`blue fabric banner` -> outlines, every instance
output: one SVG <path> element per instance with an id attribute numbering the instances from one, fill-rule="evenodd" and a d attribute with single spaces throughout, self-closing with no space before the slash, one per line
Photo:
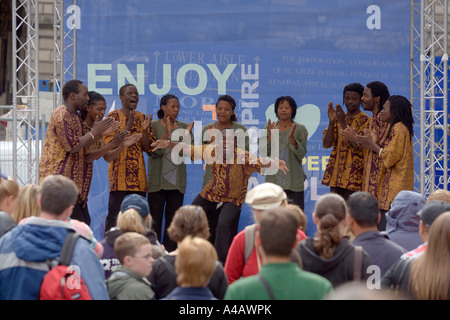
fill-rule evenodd
<path id="1" fill-rule="evenodd" d="M 160 97 L 167 93 L 175 94 L 180 100 L 180 121 L 195 122 L 196 141 L 200 140 L 201 126 L 214 121 L 210 105 L 214 105 L 219 95 L 228 94 L 236 98 L 238 121 L 248 127 L 263 128 L 269 119 L 275 119 L 273 105 L 277 97 L 287 95 L 295 99 L 299 108 L 295 120 L 305 125 L 309 133 L 304 167 L 307 177 L 305 184 L 305 212 L 308 218 L 307 234 L 312 236 L 316 230 L 311 217 L 315 202 L 320 195 L 328 192 L 330 188 L 320 185 L 331 149 L 324 149 L 322 145 L 322 132 L 328 125 L 327 106 L 329 102 L 343 104 L 343 86 L 356 81 L 364 85 L 375 80 L 384 82 L 392 94 L 409 95 L 410 5 L 408 1 L 264 0 L 195 0 L 145 1 L 99 0 L 95 1 L 79 0 L 75 8 L 80 14 L 67 22 L 66 28 L 77 28 L 77 77 L 88 85 L 89 90 L 101 92 L 107 100 L 108 108 L 121 108 L 118 91 L 121 85 L 130 82 L 137 86 L 140 96 L 138 110 L 156 118 Z M 94 176 L 89 197 L 89 208 L 92 218 L 92 228 L 97 238 L 102 238 L 109 193 L 106 161 L 100 160 L 94 164 Z M 188 185 L 184 203 L 189 205 L 201 189 L 203 166 L 200 162 L 188 165 Z M 244 204 L 239 229 L 252 222 L 252 214 L 248 206 Z M 265 179 L 256 173 L 249 182 L 249 189 Z M 255 76 L 251 79 L 245 76 L 250 71 Z"/>

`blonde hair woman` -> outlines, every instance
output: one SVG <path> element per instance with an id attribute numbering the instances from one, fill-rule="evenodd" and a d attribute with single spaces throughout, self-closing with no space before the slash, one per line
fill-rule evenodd
<path id="1" fill-rule="evenodd" d="M 444 212 L 432 224 L 429 232 L 428 245 L 425 253 L 412 262 L 409 279 L 409 290 L 416 299 L 425 300 L 449 300 L 450 296 L 450 212 Z"/>
<path id="2" fill-rule="evenodd" d="M 12 216 L 12 217 L 17 225 L 22 219 L 27 218 L 33 216 L 39 216 L 40 212 L 39 195 L 40 197 L 40 187 L 37 185 L 30 184 L 22 187 L 19 192 L 18 196 L 18 200 L 16 208 Z"/>

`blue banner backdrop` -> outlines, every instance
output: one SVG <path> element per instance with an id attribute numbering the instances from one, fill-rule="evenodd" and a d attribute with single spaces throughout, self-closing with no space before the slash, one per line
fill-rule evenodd
<path id="1" fill-rule="evenodd" d="M 196 142 L 200 140 L 201 126 L 214 121 L 209 105 L 214 105 L 219 95 L 230 94 L 238 103 L 236 111 L 239 122 L 247 126 L 262 129 L 269 119 L 275 119 L 273 104 L 278 96 L 291 95 L 299 105 L 296 120 L 306 126 L 309 133 L 304 168 L 307 174 L 305 197 L 305 212 L 308 219 L 307 234 L 311 236 L 316 231 L 311 217 L 317 197 L 330 191 L 320 183 L 331 149 L 322 148 L 322 132 L 328 125 L 327 102 L 342 103 L 344 86 L 352 82 L 367 83 L 376 80 L 384 82 L 392 93 L 409 97 L 409 62 L 410 6 L 408 1 L 282 0 L 199 0 L 145 1 L 99 0 L 95 1 L 79 0 L 74 8 L 79 13 L 66 28 L 77 28 L 77 77 L 88 85 L 89 90 L 101 92 L 107 100 L 108 109 L 121 108 L 117 90 L 124 84 L 130 82 L 137 86 L 140 96 L 138 111 L 156 116 L 161 96 L 169 92 L 179 97 L 181 110 L 179 120 L 189 122 L 195 121 Z M 102 239 L 109 195 L 106 161 L 99 160 L 94 163 L 94 175 L 88 204 L 92 219 L 92 228 L 96 237 Z M 188 165 L 188 183 L 184 204 L 190 204 L 201 189 L 203 165 L 197 162 Z M 253 222 L 250 208 L 244 204 L 239 225 L 240 229 Z M 249 182 L 249 189 L 265 179 L 256 173 Z"/>

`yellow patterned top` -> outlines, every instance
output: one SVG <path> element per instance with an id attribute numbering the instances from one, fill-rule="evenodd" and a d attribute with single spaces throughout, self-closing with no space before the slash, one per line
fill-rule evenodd
<path id="1" fill-rule="evenodd" d="M 398 193 L 403 190 L 408 190 L 413 191 L 414 187 L 414 176 L 413 172 L 414 166 L 414 153 L 412 140 L 409 131 L 403 123 L 399 122 L 392 127 L 390 134 L 383 147 L 381 154 L 381 167 L 378 188 L 378 196 L 379 208 L 382 210 L 389 210 L 390 205 Z"/>
<path id="2" fill-rule="evenodd" d="M 146 170 L 143 152 L 149 152 L 150 150 L 144 150 L 140 140 L 131 146 L 123 150 L 119 156 L 109 163 L 108 171 L 109 185 L 109 191 L 134 191 L 147 192 Z M 130 130 L 130 135 L 139 133 L 143 133 L 143 122 L 147 119 L 146 115 L 136 110 L 135 112 L 133 125 Z M 111 112 L 106 116 L 120 122 L 120 131 L 124 130 L 127 123 L 128 119 L 122 112 L 122 110 L 116 110 Z M 155 141 L 155 137 L 150 125 L 147 131 L 150 139 L 150 144 Z M 108 143 L 112 140 L 114 135 L 113 134 L 105 137 L 105 142 Z"/>
<path id="3" fill-rule="evenodd" d="M 192 146 L 192 159 L 203 159 L 210 165 L 212 177 L 200 193 L 203 198 L 212 202 L 230 202 L 240 207 L 244 202 L 247 193 L 248 181 L 252 174 L 261 170 L 262 166 L 261 160 L 247 151 L 235 148 L 234 159 L 228 163 L 218 155 L 217 156 L 213 145 L 204 145 L 200 146 Z"/>

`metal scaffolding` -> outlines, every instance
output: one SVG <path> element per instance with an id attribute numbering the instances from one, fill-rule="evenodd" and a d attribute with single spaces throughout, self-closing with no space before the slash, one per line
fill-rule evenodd
<path id="1" fill-rule="evenodd" d="M 420 124 L 420 135 L 416 131 L 415 144 L 417 153 L 415 156 L 420 158 L 420 170 L 414 174 L 419 183 L 419 192 L 426 196 L 437 189 L 448 189 L 448 136 L 449 132 L 448 123 L 448 0 L 427 1 L 423 0 L 417 1 L 411 0 L 411 59 L 410 80 L 411 98 L 414 108 L 415 121 Z"/>
<path id="2" fill-rule="evenodd" d="M 63 87 L 65 79 L 76 79 L 76 28 L 65 28 L 66 17 L 71 14 L 73 7 L 78 2 L 75 0 L 70 1 L 58 0 L 54 0 L 54 22 L 53 29 L 54 49 L 53 76 L 53 84 L 54 108 L 62 104 L 61 88 Z"/>
<path id="3" fill-rule="evenodd" d="M 12 116 L 13 120 L 12 141 L 12 148 L 13 178 L 21 185 L 34 183 L 38 183 L 39 161 L 40 152 L 39 137 L 40 124 L 39 117 L 39 27 L 38 0 L 23 0 L 19 1 L 12 1 L 12 45 L 13 55 L 12 68 L 13 72 L 12 83 L 13 92 L 12 99 Z"/>

